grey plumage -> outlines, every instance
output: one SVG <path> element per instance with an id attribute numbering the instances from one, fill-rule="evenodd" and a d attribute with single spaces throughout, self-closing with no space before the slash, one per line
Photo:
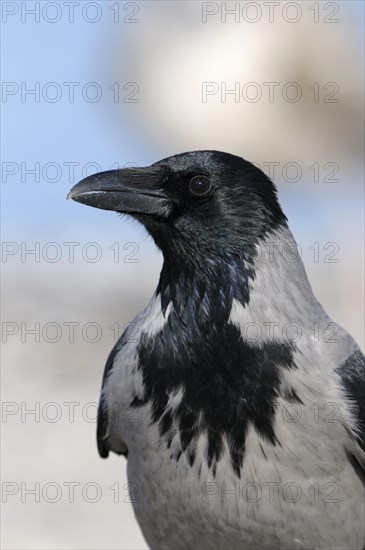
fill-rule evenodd
<path id="1" fill-rule="evenodd" d="M 328 317 L 314 296 L 300 258 L 295 254 L 296 244 L 277 201 L 273 184 L 256 168 L 242 159 L 221 153 L 202 151 L 174 156 L 130 176 L 130 170 L 101 174 L 82 182 L 71 191 L 71 197 L 80 202 L 123 212 L 123 193 L 128 195 L 125 210 L 144 224 L 164 254 L 164 265 L 158 287 L 147 308 L 134 320 L 133 339 L 128 328 L 107 360 L 99 410 L 98 434 L 99 450 L 104 458 L 111 451 L 128 456 L 128 478 L 135 491 L 134 508 L 146 540 L 154 548 L 255 549 L 364 548 L 364 496 L 365 372 L 364 357 L 352 337 Z M 148 187 L 148 169 L 153 183 Z"/>

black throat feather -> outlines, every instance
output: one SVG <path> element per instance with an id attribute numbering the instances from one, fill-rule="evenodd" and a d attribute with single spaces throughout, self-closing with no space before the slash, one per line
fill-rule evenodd
<path id="1" fill-rule="evenodd" d="M 216 465 L 222 456 L 225 437 L 233 469 L 239 477 L 243 462 L 246 436 L 250 424 L 255 428 L 261 437 L 275 445 L 276 439 L 273 426 L 276 400 L 281 379 L 280 368 L 293 368 L 293 347 L 289 344 L 268 343 L 258 346 L 243 340 L 240 331 L 229 320 L 233 299 L 239 300 L 242 305 L 248 304 L 250 297 L 250 284 L 255 278 L 253 254 L 239 257 L 227 257 L 227 253 L 222 251 L 215 259 L 209 258 L 200 271 L 180 270 L 177 276 L 164 265 L 157 290 L 163 313 L 167 313 L 168 304 L 172 306 L 166 322 L 161 331 L 152 337 L 143 334 L 138 346 L 139 366 L 142 372 L 145 391 L 144 402 L 151 402 L 153 414 L 152 422 L 158 422 L 160 436 L 166 439 L 168 447 L 177 431 L 180 439 L 181 453 L 186 453 L 190 466 L 194 463 L 198 437 L 203 434 L 207 437 L 206 459 L 215 474 Z M 170 396 L 180 391 L 182 398 L 173 410 L 168 404 Z"/>

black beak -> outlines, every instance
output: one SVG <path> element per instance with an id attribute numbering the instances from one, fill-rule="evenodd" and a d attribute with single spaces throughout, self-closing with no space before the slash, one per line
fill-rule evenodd
<path id="1" fill-rule="evenodd" d="M 129 168 L 102 172 L 85 178 L 71 189 L 67 197 L 83 204 L 102 209 L 125 213 L 153 214 L 157 216 L 166 217 L 170 211 L 169 201 L 162 186 L 167 174 L 163 168 L 151 166 L 144 168 Z"/>

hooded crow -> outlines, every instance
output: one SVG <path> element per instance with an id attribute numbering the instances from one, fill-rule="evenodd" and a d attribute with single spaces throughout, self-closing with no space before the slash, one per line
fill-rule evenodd
<path id="1" fill-rule="evenodd" d="M 126 330 L 107 359 L 100 398 L 97 434 L 99 454 L 107 458 L 109 451 L 128 456 L 127 468 L 131 499 L 139 523 L 149 546 L 160 550 L 215 549 L 269 550 L 364 548 L 365 382 L 364 356 L 351 336 L 328 317 L 312 292 L 296 245 L 278 201 L 274 184 L 260 169 L 240 157 L 216 151 L 195 151 L 169 157 L 148 167 L 114 170 L 91 175 L 72 188 L 68 198 L 90 206 L 128 214 L 143 224 L 163 253 L 164 261 L 157 289 L 147 307 Z"/>

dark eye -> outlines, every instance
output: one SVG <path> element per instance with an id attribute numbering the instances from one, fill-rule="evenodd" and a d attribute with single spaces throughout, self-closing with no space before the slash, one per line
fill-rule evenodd
<path id="1" fill-rule="evenodd" d="M 190 180 L 189 185 L 189 189 L 190 193 L 194 195 L 194 196 L 201 197 L 209 193 L 212 187 L 212 185 L 209 179 L 205 176 L 195 176 Z"/>

